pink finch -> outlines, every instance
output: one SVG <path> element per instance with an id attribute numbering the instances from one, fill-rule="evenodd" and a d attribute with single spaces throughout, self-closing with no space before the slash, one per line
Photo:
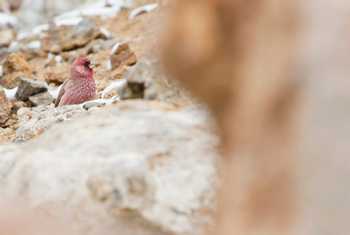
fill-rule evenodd
<path id="1" fill-rule="evenodd" d="M 59 94 L 57 98 L 55 103 L 56 107 L 59 106 L 65 105 L 80 104 L 87 101 L 94 99 L 96 95 L 96 86 L 95 82 L 93 78 L 93 69 L 89 66 L 91 66 L 90 60 L 88 58 L 81 56 L 75 60 L 71 68 L 70 78 L 65 81 L 60 89 Z"/>

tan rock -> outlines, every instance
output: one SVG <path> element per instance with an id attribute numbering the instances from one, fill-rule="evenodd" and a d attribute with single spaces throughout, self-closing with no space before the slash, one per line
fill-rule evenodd
<path id="1" fill-rule="evenodd" d="M 96 25 L 92 20 L 85 19 L 76 26 L 67 26 L 53 27 L 48 33 L 42 40 L 43 49 L 48 52 L 54 53 L 58 53 L 64 51 L 68 51 L 84 47 L 93 40 L 103 36 L 100 31 Z"/>
<path id="2" fill-rule="evenodd" d="M 4 86 L 6 88 L 13 88 L 17 86 L 19 82 L 19 78 L 22 76 L 31 77 L 33 72 L 32 68 L 31 67 L 27 62 L 25 59 L 24 55 L 20 53 L 11 53 L 6 59 L 3 65 L 3 72 L 4 76 L 0 78 L 0 85 Z"/>
<path id="3" fill-rule="evenodd" d="M 70 68 L 69 64 L 65 63 L 60 63 L 62 64 L 57 64 L 54 66 L 50 66 L 46 68 L 43 74 L 43 78 L 48 84 L 52 83 L 59 84 L 63 83 L 65 80 L 69 78 L 69 70 L 70 72 L 69 66 Z"/>
<path id="4" fill-rule="evenodd" d="M 14 30 L 10 29 L 4 29 L 0 31 L 0 47 L 8 47 L 14 39 L 16 34 L 15 34 Z"/>
<path id="5" fill-rule="evenodd" d="M 0 127 L 3 127 L 9 119 L 10 118 L 11 110 L 11 103 L 7 100 L 6 95 L 3 89 L 1 87 L 0 90 Z"/>
<path id="6" fill-rule="evenodd" d="M 115 46 L 115 51 L 112 51 L 113 54 L 111 56 L 111 66 L 113 70 L 121 67 L 122 66 L 131 66 L 136 64 L 137 60 L 136 54 L 132 51 L 128 43 L 122 43 L 120 44 Z"/>

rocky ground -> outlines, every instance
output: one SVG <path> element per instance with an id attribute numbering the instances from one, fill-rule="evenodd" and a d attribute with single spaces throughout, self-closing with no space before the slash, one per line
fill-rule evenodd
<path id="1" fill-rule="evenodd" d="M 210 222 L 210 215 L 213 208 L 216 176 L 217 140 L 209 115 L 202 106 L 197 104 L 163 72 L 158 59 L 159 37 L 163 12 L 167 7 L 165 2 L 144 0 L 122 5 L 113 3 L 97 5 L 66 13 L 30 30 L 24 30 L 9 18 L 3 19 L 0 34 L 0 173 L 1 195 L 24 198 L 32 208 L 41 208 L 53 217 L 60 217 L 57 208 L 68 210 L 73 222 L 72 226 L 85 234 L 100 234 L 102 230 L 113 235 L 117 231 L 127 234 L 197 234 Z M 54 103 L 59 87 L 69 76 L 69 69 L 73 59 L 82 54 L 87 55 L 95 65 L 95 78 L 98 90 L 98 99 L 81 105 L 54 107 Z"/>

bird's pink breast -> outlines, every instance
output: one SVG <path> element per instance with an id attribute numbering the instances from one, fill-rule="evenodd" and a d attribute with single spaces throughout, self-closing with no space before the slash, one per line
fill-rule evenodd
<path id="1" fill-rule="evenodd" d="M 96 87 L 95 83 L 93 79 L 87 79 L 85 80 L 77 81 L 65 91 L 65 93 L 61 100 L 60 104 L 64 105 L 75 104 L 79 104 L 90 100 L 95 98 L 96 94 Z"/>

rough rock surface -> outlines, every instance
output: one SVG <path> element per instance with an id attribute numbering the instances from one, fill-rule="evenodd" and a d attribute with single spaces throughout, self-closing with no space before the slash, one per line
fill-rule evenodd
<path id="1" fill-rule="evenodd" d="M 52 28 L 48 35 L 43 40 L 43 44 L 44 50 L 53 53 L 57 53 L 63 51 L 67 51 L 83 47 L 93 40 L 99 37 L 103 37 L 100 31 L 96 25 L 93 20 L 83 19 L 78 25 L 74 26 L 63 26 Z"/>
<path id="2" fill-rule="evenodd" d="M 19 81 L 19 78 L 22 76 L 28 77 L 32 76 L 33 71 L 31 66 L 27 63 L 24 57 L 21 53 L 12 53 L 6 58 L 4 63 L 3 66 L 3 72 L 4 76 L 0 77 L 0 85 L 4 86 L 6 88 L 13 88 L 17 86 Z"/>
<path id="3" fill-rule="evenodd" d="M 139 234 L 198 234 L 202 225 L 208 223 L 209 213 L 213 205 L 216 176 L 215 162 L 217 154 L 216 149 L 217 139 L 212 133 L 212 128 L 208 126 L 207 114 L 196 107 L 178 109 L 158 102 L 126 101 L 105 109 L 90 113 L 71 121 L 57 125 L 37 139 L 19 146 L 15 145 L 0 146 L 0 195 L 14 197 L 19 195 L 28 201 L 29 206 L 43 210 L 52 216 L 56 216 L 58 206 L 67 210 L 72 226 L 88 235 L 100 234 L 102 226 L 107 232 L 102 234 L 115 234 L 115 230 L 124 235 Z"/>
<path id="4" fill-rule="evenodd" d="M 131 49 L 128 43 L 121 43 L 120 44 L 116 44 L 114 48 L 112 50 L 111 61 L 111 65 L 112 69 L 115 69 L 123 65 L 130 66 L 135 65 L 137 61 L 137 58 L 135 54 Z"/>
<path id="5" fill-rule="evenodd" d="M 159 79 L 163 79 L 163 83 L 167 82 L 165 78 L 159 78 L 162 73 L 159 71 L 157 71 L 157 64 L 153 64 L 148 61 L 140 61 L 137 65 L 129 69 L 125 75 L 126 81 L 127 79 L 127 84 L 126 88 L 121 95 L 121 99 L 138 98 L 142 98 L 151 100 L 154 99 L 159 98 L 160 93 L 165 94 L 164 89 L 162 90 Z"/>
<path id="6" fill-rule="evenodd" d="M 42 81 L 29 79 L 25 77 L 21 77 L 19 78 L 20 82 L 17 91 L 15 96 L 16 96 L 17 99 L 23 101 L 27 101 L 29 98 L 30 97 L 38 94 L 43 92 L 47 92 L 48 88 L 46 83 Z"/>
<path id="7" fill-rule="evenodd" d="M 54 99 L 49 92 L 44 92 L 31 96 L 28 98 L 30 102 L 33 106 L 45 106 L 49 105 L 53 103 Z"/>
<path id="8" fill-rule="evenodd" d="M 16 141 L 23 141 L 28 140 L 41 134 L 48 128 L 57 123 L 62 122 L 80 114 L 84 111 L 79 105 L 63 106 L 55 108 L 52 104 L 51 106 L 42 106 L 31 108 L 22 108 L 18 110 L 19 127 L 16 132 Z"/>
<path id="9" fill-rule="evenodd" d="M 16 35 L 14 30 L 10 29 L 7 28 L 7 29 L 0 30 L 0 47 L 6 47 L 10 45 L 13 40 L 14 40 L 15 36 Z"/>

